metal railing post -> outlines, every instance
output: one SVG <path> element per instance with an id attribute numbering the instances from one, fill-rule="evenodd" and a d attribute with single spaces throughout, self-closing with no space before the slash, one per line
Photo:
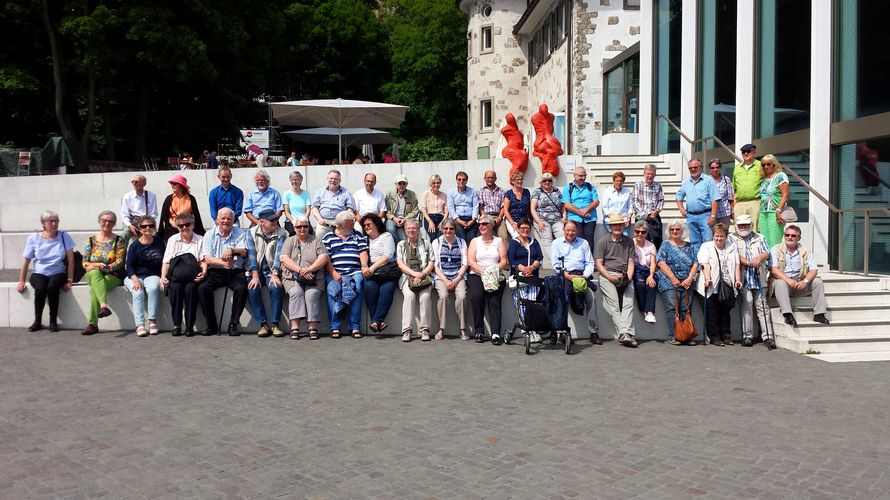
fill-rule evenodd
<path id="1" fill-rule="evenodd" d="M 870 224 L 870 211 L 866 209 L 864 220 L 864 269 L 864 275 L 867 276 L 869 275 L 870 248 L 870 234 L 869 230 Z"/>

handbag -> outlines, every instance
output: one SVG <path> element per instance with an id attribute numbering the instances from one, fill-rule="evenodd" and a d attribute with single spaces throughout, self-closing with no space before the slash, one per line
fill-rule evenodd
<path id="1" fill-rule="evenodd" d="M 406 243 L 407 246 L 408 258 L 406 262 L 411 269 L 418 272 L 422 271 L 422 267 L 419 255 L 418 249 L 412 249 L 409 243 Z M 413 284 L 413 279 L 409 277 L 409 288 L 411 291 L 418 292 L 432 285 L 432 281 L 429 275 L 427 273 L 418 284 Z M 418 242 L 418 247 L 422 244 L 419 240 Z"/>
<path id="2" fill-rule="evenodd" d="M 371 279 L 378 282 L 385 282 L 397 279 L 402 275 L 402 272 L 395 261 L 389 261 L 374 271 L 370 278 Z"/>
<path id="3" fill-rule="evenodd" d="M 291 272 L 292 275 L 297 283 L 302 285 L 305 287 L 314 287 L 316 284 L 315 274 L 312 278 L 306 278 L 299 273 Z M 297 262 L 302 266 L 302 248 L 298 239 L 295 243 L 298 251 Z"/>
<path id="4" fill-rule="evenodd" d="M 83 266 L 83 255 L 76 248 L 73 252 L 73 261 L 74 268 L 72 273 L 73 277 L 72 282 L 76 283 L 82 280 L 86 272 Z M 61 232 L 64 252 L 67 256 L 68 247 L 65 243 L 65 232 Z M 67 258 L 64 258 L 66 273 L 68 270 L 68 263 Z"/>
<path id="5" fill-rule="evenodd" d="M 201 271 L 200 265 L 194 255 L 190 253 L 184 253 L 174 257 L 170 260 L 167 277 L 170 281 L 183 284 L 193 282 L 197 276 Z"/>
<path id="6" fill-rule="evenodd" d="M 794 208 L 787 204 L 786 204 L 779 213 L 784 222 L 798 222 L 798 216 Z"/>
<path id="7" fill-rule="evenodd" d="M 480 276 L 483 286 L 484 292 L 494 292 L 498 290 L 503 277 L 500 273 L 498 265 L 492 265 L 483 269 Z"/>
<path id="8" fill-rule="evenodd" d="M 686 301 L 685 316 L 683 320 L 680 319 L 680 315 L 679 290 L 675 288 L 675 303 L 674 334 L 674 339 L 679 342 L 684 343 L 692 341 L 697 335 L 694 323 L 692 319 L 691 310 L 689 300 L 689 290 L 685 294 Z"/>
<path id="9" fill-rule="evenodd" d="M 719 252 L 718 251 L 719 280 L 716 286 L 716 292 L 718 300 L 724 307 L 731 308 L 735 306 L 736 298 L 735 289 L 723 280 L 722 269 L 722 263 L 719 256 Z"/>

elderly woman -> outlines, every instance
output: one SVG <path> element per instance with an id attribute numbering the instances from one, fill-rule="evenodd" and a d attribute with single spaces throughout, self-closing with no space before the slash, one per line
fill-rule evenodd
<path id="1" fill-rule="evenodd" d="M 368 244 L 366 237 L 354 232 L 354 213 L 350 210 L 345 210 L 336 215 L 334 220 L 335 230 L 324 235 L 322 242 L 331 258 L 326 264 L 326 282 L 328 311 L 332 338 L 341 338 L 340 330 L 342 322 L 341 314 L 344 310 L 348 310 L 348 326 L 354 339 L 363 337 L 360 329 L 361 315 L 361 297 L 363 289 L 363 271 L 369 268 Z"/>
<path id="2" fill-rule="evenodd" d="M 288 316 L 290 320 L 290 338 L 297 341 L 300 336 L 300 325 L 302 320 L 307 320 L 309 339 L 318 340 L 318 324 L 321 318 L 321 299 L 323 292 L 320 283 L 322 272 L 328 262 L 328 253 L 321 240 L 309 234 L 310 226 L 308 218 L 304 215 L 294 217 L 294 228 L 297 234 L 286 240 L 281 252 L 282 282 L 289 299 L 288 306 Z"/>
<path id="3" fill-rule="evenodd" d="M 468 269 L 467 256 L 467 245 L 463 239 L 457 237 L 455 221 L 449 217 L 444 219 L 440 225 L 443 235 L 438 238 L 431 243 L 431 259 L 434 265 L 434 283 L 437 293 L 437 312 L 439 320 L 439 327 L 435 339 L 443 340 L 446 327 L 448 314 L 446 309 L 448 296 L 453 293 L 456 314 L 462 340 L 469 340 L 466 330 L 465 313 L 464 304 L 467 291 L 465 277 Z"/>
<path id="4" fill-rule="evenodd" d="M 282 198 L 284 211 L 286 219 L 285 228 L 291 237 L 296 234 L 295 227 L 297 218 L 302 216 L 308 220 L 311 209 L 311 201 L 309 193 L 301 188 L 303 176 L 299 171 L 292 171 L 289 176 L 291 189 L 283 193 Z M 310 230 L 311 235 L 311 225 Z"/>
<path id="5" fill-rule="evenodd" d="M 684 240 L 684 222 L 678 219 L 671 222 L 668 227 L 668 241 L 663 243 L 657 254 L 658 269 L 657 278 L 658 289 L 662 296 L 666 313 L 669 336 L 669 340 L 672 345 L 681 345 L 674 338 L 674 321 L 675 309 L 679 312 L 680 320 L 686 319 L 686 309 L 685 304 L 693 299 L 690 295 L 698 273 L 698 264 L 691 245 Z M 686 343 L 693 346 L 695 341 L 691 341 Z"/>
<path id="6" fill-rule="evenodd" d="M 644 314 L 645 321 L 649 323 L 656 323 L 655 310 L 657 287 L 655 278 L 657 257 L 657 251 L 654 244 L 646 239 L 649 232 L 649 227 L 646 221 L 640 220 L 634 226 L 634 290 L 639 311 Z"/>
<path id="7" fill-rule="evenodd" d="M 782 242 L 785 221 L 781 218 L 781 212 L 788 202 L 789 194 L 789 180 L 787 176 L 782 170 L 782 166 L 774 155 L 768 154 L 761 159 L 761 165 L 763 172 L 763 178 L 760 191 L 761 205 L 758 226 L 758 230 L 762 233 L 770 248 Z"/>
<path id="8" fill-rule="evenodd" d="M 702 268 L 704 280 L 699 284 L 705 288 L 700 291 L 706 299 L 706 321 L 707 333 L 711 344 L 717 346 L 732 345 L 731 334 L 731 312 L 735 305 L 735 298 L 742 285 L 741 280 L 741 270 L 738 249 L 735 244 L 727 244 L 728 230 L 727 226 L 721 223 L 716 223 L 712 229 L 712 241 L 702 243 L 698 253 L 698 261 Z M 719 290 L 721 283 L 728 285 L 732 291 L 729 299 L 721 300 Z"/>
<path id="9" fill-rule="evenodd" d="M 615 171 L 612 176 L 612 185 L 603 190 L 600 207 L 603 213 L 603 223 L 607 230 L 611 230 L 607 220 L 609 214 L 617 213 L 621 214 L 626 226 L 629 225 L 632 214 L 632 194 L 630 190 L 624 187 L 626 177 L 624 173 L 620 171 Z M 627 231 L 626 229 L 622 232 L 626 235 Z"/>
<path id="10" fill-rule="evenodd" d="M 413 219 L 407 219 L 404 225 L 407 238 L 398 243 L 396 251 L 398 265 L 403 274 L 399 282 L 404 298 L 402 316 L 402 342 L 410 342 L 413 331 L 412 327 L 415 314 L 415 304 L 419 302 L 418 329 L 422 341 L 430 341 L 430 336 L 432 272 L 435 264 L 429 258 L 429 242 L 420 236 L 420 225 L 418 221 Z"/>
<path id="11" fill-rule="evenodd" d="M 540 244 L 531 237 L 532 224 L 529 219 L 523 218 L 518 221 L 518 237 L 510 241 L 507 251 L 511 274 L 518 277 L 537 277 L 543 261 L 543 254 Z M 512 293 L 512 299 L 517 312 L 520 307 L 520 299 L 534 299 L 538 298 L 539 287 L 532 285 L 516 288 Z M 534 333 L 531 340 L 536 343 L 541 341 L 539 334 Z"/>
<path id="12" fill-rule="evenodd" d="M 523 181 L 524 177 L 522 172 L 514 172 L 510 177 L 511 190 L 506 191 L 504 201 L 504 212 L 507 223 L 506 228 L 511 237 L 515 238 L 519 236 L 518 226 L 521 219 L 530 219 L 531 215 L 531 195 L 528 189 L 523 188 Z"/>
<path id="13" fill-rule="evenodd" d="M 443 219 L 448 216 L 447 199 L 447 195 L 440 190 L 442 182 L 441 177 L 437 174 L 433 174 L 429 180 L 429 190 L 425 191 L 422 195 L 421 213 L 424 220 L 424 228 L 431 242 L 442 234 L 440 226 Z"/>
<path id="14" fill-rule="evenodd" d="M 58 231 L 59 219 L 58 214 L 48 210 L 41 215 L 42 231 L 29 235 L 23 254 L 23 261 L 16 290 L 22 294 L 26 289 L 25 279 L 29 268 L 33 261 L 33 269 L 29 281 L 34 290 L 34 306 L 35 320 L 28 328 L 28 332 L 35 332 L 43 329 L 42 319 L 45 303 L 49 301 L 49 331 L 54 332 L 60 331 L 57 322 L 60 290 L 69 291 L 73 283 L 74 271 L 74 241 L 67 233 Z"/>
<path id="15" fill-rule="evenodd" d="M 563 228 L 566 218 L 566 213 L 563 203 L 561 190 L 555 188 L 553 175 L 549 173 L 543 173 L 540 182 L 540 187 L 535 189 L 531 196 L 530 209 L 530 214 L 535 223 L 535 232 L 545 255 L 549 259 L 550 248 L 554 240 L 563 236 Z"/>
<path id="16" fill-rule="evenodd" d="M 156 320 L 160 293 L 160 279 L 165 248 L 164 243 L 160 238 L 155 238 L 156 223 L 153 217 L 143 216 L 136 222 L 139 230 L 139 238 L 132 242 L 127 250 L 126 263 L 126 276 L 124 283 L 132 296 L 133 313 L 137 336 L 157 335 L 159 331 Z M 148 331 L 145 327 L 145 300 L 146 294 L 148 299 Z"/>
<path id="17" fill-rule="evenodd" d="M 127 245 L 124 239 L 113 232 L 117 218 L 114 212 L 106 210 L 99 214 L 100 232 L 90 237 L 84 248 L 83 268 L 86 272 L 85 279 L 90 288 L 90 302 L 91 306 L 87 325 L 81 333 L 85 335 L 90 335 L 100 332 L 97 325 L 98 318 L 109 317 L 112 313 L 106 301 L 107 292 L 117 286 L 121 286 L 125 271 Z"/>
<path id="18" fill-rule="evenodd" d="M 716 185 L 719 196 L 717 212 L 717 222 L 729 226 L 733 215 L 735 202 L 735 196 L 731 179 L 721 173 L 722 166 L 721 162 L 717 157 L 708 161 L 708 173 Z"/>
<path id="19" fill-rule="evenodd" d="M 184 334 L 188 337 L 193 336 L 197 310 L 199 302 L 198 285 L 207 275 L 207 263 L 200 258 L 203 245 L 203 236 L 194 233 L 194 218 L 189 214 L 179 214 L 174 221 L 179 232 L 171 237 L 167 242 L 162 261 L 161 276 L 161 283 L 168 293 L 171 306 L 171 314 L 173 326 L 172 336 L 180 336 Z M 182 328 L 183 306 L 185 314 L 185 332 Z M 176 270 L 171 274 L 171 269 Z"/>
<path id="20" fill-rule="evenodd" d="M 402 274 L 396 262 L 396 246 L 391 234 L 385 231 L 385 224 L 377 214 L 369 213 L 361 218 L 360 223 L 368 239 L 370 267 L 363 271 L 365 301 L 371 320 L 369 327 L 372 331 L 379 333 L 386 329 L 388 325 L 385 320 L 391 307 L 398 281 Z"/>
<path id="21" fill-rule="evenodd" d="M 473 311 L 475 341 L 479 343 L 484 342 L 483 323 L 485 310 L 488 309 L 488 318 L 492 344 L 501 345 L 501 303 L 504 286 L 504 282 L 501 271 L 508 268 L 507 247 L 500 237 L 495 236 L 493 230 L 493 217 L 484 213 L 478 220 L 478 225 L 480 234 L 470 242 L 467 253 L 468 264 L 470 271 L 468 278 L 468 284 L 472 313 Z"/>
<path id="22" fill-rule="evenodd" d="M 159 215 L 160 221 L 160 234 L 163 240 L 167 241 L 172 235 L 177 233 L 178 229 L 175 223 L 176 217 L 180 214 L 187 214 L 191 216 L 194 221 L 193 232 L 203 236 L 205 230 L 201 218 L 197 202 L 194 196 L 190 194 L 190 188 L 187 180 L 183 175 L 177 174 L 172 177 L 169 181 L 172 192 L 164 201 Z"/>

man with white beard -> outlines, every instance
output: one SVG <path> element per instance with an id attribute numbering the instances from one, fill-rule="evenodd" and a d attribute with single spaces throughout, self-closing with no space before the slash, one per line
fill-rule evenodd
<path id="1" fill-rule="evenodd" d="M 743 214 L 736 219 L 736 234 L 733 238 L 738 250 L 739 257 L 743 272 L 743 286 L 738 295 L 741 308 L 743 342 L 743 346 L 750 348 L 753 344 L 753 335 L 754 331 L 752 313 L 755 309 L 760 328 L 762 339 L 768 350 L 772 350 L 776 348 L 771 312 L 766 302 L 768 272 L 770 255 L 768 246 L 763 236 L 753 230 L 753 221 L 751 215 Z"/>

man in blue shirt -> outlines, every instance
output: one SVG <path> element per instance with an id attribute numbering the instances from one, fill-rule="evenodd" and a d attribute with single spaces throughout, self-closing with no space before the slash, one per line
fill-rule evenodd
<path id="1" fill-rule="evenodd" d="M 595 236 L 597 216 L 596 210 L 600 203 L 596 187 L 586 181 L 587 174 L 585 168 L 580 166 L 573 171 L 574 181 L 562 189 L 562 196 L 568 219 L 576 223 L 577 231 L 583 239 L 587 241 L 591 253 L 595 246 Z"/>
<path id="2" fill-rule="evenodd" d="M 207 328 L 200 333 L 206 336 L 219 334 L 219 328 L 214 305 L 214 290 L 224 286 L 231 288 L 233 298 L 228 333 L 231 337 L 240 335 L 237 328 L 247 300 L 247 283 L 245 274 L 248 252 L 246 237 L 247 233 L 233 226 L 234 213 L 231 209 L 224 207 L 219 210 L 215 227 L 205 235 L 202 245 L 202 260 L 208 264 L 207 276 L 198 286 L 198 292 L 207 324 Z"/>
<path id="3" fill-rule="evenodd" d="M 238 226 L 240 217 L 242 213 L 243 201 L 244 196 L 242 190 L 231 183 L 232 175 L 230 168 L 227 166 L 221 166 L 218 170 L 218 177 L 220 184 L 211 190 L 209 194 L 209 202 L 211 218 L 215 221 L 217 217 L 219 209 L 225 207 L 230 208 L 234 213 L 235 220 L 234 225 Z"/>
<path id="4" fill-rule="evenodd" d="M 586 240 L 577 237 L 579 223 L 569 219 L 564 226 L 564 236 L 554 240 L 552 248 L 551 263 L 553 269 L 561 272 L 569 287 L 575 278 L 591 280 L 596 267 L 589 245 Z M 595 298 L 594 291 L 588 286 L 585 292 L 585 309 L 587 313 L 589 340 L 595 344 L 603 344 L 598 335 L 598 328 L 596 318 Z"/>
<path id="5" fill-rule="evenodd" d="M 467 172 L 459 171 L 456 175 L 456 187 L 451 189 L 447 194 L 447 204 L 448 214 L 454 219 L 457 236 L 463 239 L 468 243 L 477 235 L 478 231 L 475 218 L 477 207 L 475 192 L 471 187 L 467 186 L 468 176 Z"/>
<path id="6" fill-rule="evenodd" d="M 269 209 L 275 212 L 276 216 L 276 223 L 283 213 L 283 202 L 280 193 L 275 189 L 270 186 L 270 176 L 264 169 L 256 170 L 255 179 L 256 188 L 247 194 L 244 207 L 244 213 L 254 226 L 260 224 L 259 219 L 253 214 Z"/>
<path id="7" fill-rule="evenodd" d="M 716 185 L 710 176 L 702 175 L 702 162 L 696 158 L 688 161 L 690 176 L 682 184 L 676 195 L 676 201 L 682 216 L 687 217 L 687 225 L 693 254 L 697 255 L 700 245 L 712 239 L 711 228 L 716 222 L 716 216 L 719 202 L 721 198 L 718 192 Z"/>
<path id="8" fill-rule="evenodd" d="M 341 186 L 341 175 L 339 171 L 333 169 L 328 172 L 327 179 L 327 185 L 320 188 L 313 194 L 311 211 L 316 237 L 323 238 L 325 234 L 335 229 L 334 219 L 341 212 L 348 209 L 358 211 L 353 195 L 346 189 Z"/>

